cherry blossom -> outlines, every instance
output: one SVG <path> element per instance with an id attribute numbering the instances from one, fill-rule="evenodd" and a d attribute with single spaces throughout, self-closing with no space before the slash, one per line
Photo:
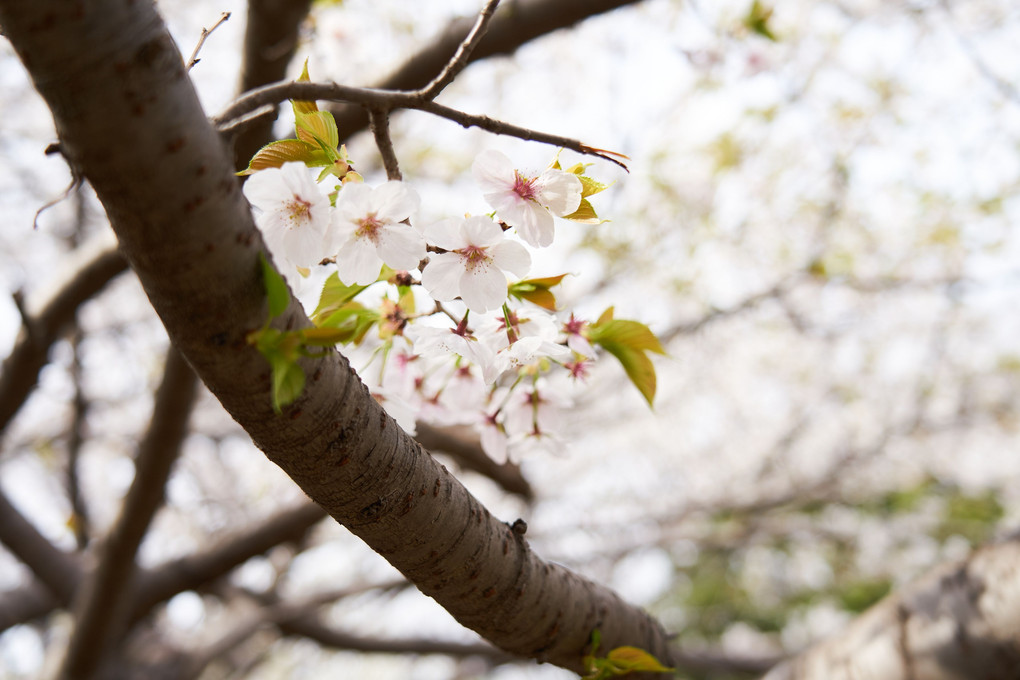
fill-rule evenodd
<path id="1" fill-rule="evenodd" d="M 329 236 L 330 212 L 330 201 L 312 178 L 303 163 L 285 163 L 282 167 L 264 169 L 251 176 L 243 185 L 243 193 L 256 209 L 256 224 L 262 232 L 268 248 L 276 256 L 297 267 L 309 267 L 317 263 L 330 252 Z"/>
<path id="2" fill-rule="evenodd" d="M 484 312 L 498 308 L 507 300 L 507 281 L 505 271 L 520 277 L 526 275 L 530 265 L 530 256 L 525 248 L 518 243 L 507 240 L 500 226 L 488 218 L 477 216 L 461 220 L 454 219 L 433 223 L 424 232 L 429 242 L 449 252 L 433 255 L 422 273 L 422 283 L 435 300 L 451 300 L 460 297 L 472 312 Z"/>
<path id="3" fill-rule="evenodd" d="M 392 181 L 373 188 L 361 183 L 346 183 L 337 196 L 333 224 L 340 247 L 336 257 L 339 277 L 346 285 L 366 285 L 376 281 L 383 263 L 397 270 L 414 269 L 425 255 L 425 242 L 420 233 L 409 225 L 403 224 L 419 206 L 420 200 L 416 192 L 402 182 Z"/>
<path id="4" fill-rule="evenodd" d="M 476 338 L 461 324 L 454 328 L 433 327 L 414 324 L 404 329 L 404 336 L 413 343 L 414 350 L 426 358 L 442 358 L 455 354 L 475 363 L 484 370 L 492 360 L 492 350 Z"/>
<path id="5" fill-rule="evenodd" d="M 513 167 L 511 160 L 499 151 L 490 150 L 481 153 L 476 159 L 472 169 L 476 181 L 481 188 L 486 199 L 495 210 L 498 218 L 513 227 L 525 242 L 535 247 L 546 247 L 552 243 L 554 234 L 553 214 L 560 216 L 569 215 L 578 209 L 582 198 L 582 183 L 575 175 L 559 170 L 550 168 L 536 176 L 525 175 Z"/>
<path id="6" fill-rule="evenodd" d="M 577 354 L 582 357 L 591 358 L 595 356 L 595 350 L 587 338 L 584 333 L 585 327 L 589 325 L 587 321 L 575 318 L 574 314 L 571 313 L 568 321 L 564 322 L 561 329 L 566 337 L 567 346 Z"/>
<path id="7" fill-rule="evenodd" d="M 572 401 L 551 386 L 543 379 L 539 379 L 532 385 L 511 395 L 504 409 L 502 428 L 507 439 L 507 449 L 508 459 L 512 462 L 518 462 L 522 453 L 542 450 L 551 453 L 562 451 L 564 443 L 559 433 L 564 421 L 565 411 L 572 406 Z"/>
<path id="8" fill-rule="evenodd" d="M 561 362 L 569 360 L 573 353 L 564 346 L 549 341 L 537 336 L 527 336 L 519 339 L 515 342 L 497 352 L 491 361 L 483 367 L 485 383 L 491 384 L 508 371 L 518 371 L 523 368 L 548 360 Z"/>
<path id="9" fill-rule="evenodd" d="M 538 308 L 510 310 L 506 312 L 488 316 L 478 327 L 478 337 L 495 351 L 502 350 L 520 338 L 534 336 L 550 342 L 556 342 L 558 333 L 556 319 L 550 314 Z"/>

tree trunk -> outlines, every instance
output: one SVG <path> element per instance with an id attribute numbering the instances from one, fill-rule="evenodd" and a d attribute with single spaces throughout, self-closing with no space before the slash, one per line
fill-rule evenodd
<path id="1" fill-rule="evenodd" d="M 810 648 L 799 656 L 778 666 L 765 676 L 765 680 L 1012 680 L 1020 677 L 1020 538 L 977 550 L 964 562 L 940 567 L 917 582 L 888 597 L 858 618 L 843 632 Z"/>
<path id="2" fill-rule="evenodd" d="M 179 53 L 151 3 L 104 0 L 76 4 L 64 0 L 1 0 L 0 23 L 52 111 L 63 152 L 71 166 L 93 185 L 107 212 L 122 249 L 174 343 L 209 388 L 270 459 L 282 468 L 308 495 L 466 625 L 505 650 L 577 670 L 593 629 L 601 630 L 604 650 L 634 644 L 670 663 L 667 635 L 646 613 L 623 602 L 611 591 L 538 558 L 520 535 L 491 515 L 460 483 L 387 416 L 339 353 L 304 363 L 308 381 L 302 397 L 278 416 L 271 409 L 269 365 L 245 340 L 249 332 L 261 327 L 268 313 L 257 257 L 264 247 L 233 173 L 232 158 L 202 112 Z M 282 328 L 307 327 L 309 320 L 295 301 L 275 323 Z"/>

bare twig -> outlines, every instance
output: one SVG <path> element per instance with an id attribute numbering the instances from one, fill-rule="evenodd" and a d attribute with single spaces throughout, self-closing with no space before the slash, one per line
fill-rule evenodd
<path id="1" fill-rule="evenodd" d="M 408 108 L 415 108 L 455 122 L 464 127 L 477 127 L 494 134 L 514 137 L 528 141 L 534 141 L 568 149 L 584 155 L 597 157 L 615 164 L 629 172 L 624 160 L 630 160 L 626 155 L 603 149 L 592 147 L 570 138 L 541 132 L 482 116 L 464 113 L 437 103 L 427 101 Z"/>
<path id="2" fill-rule="evenodd" d="M 389 132 L 388 112 L 381 108 L 371 108 L 369 112 L 371 129 L 375 138 L 376 144 L 382 158 L 387 175 L 388 180 L 401 180 L 402 177 Z"/>
<path id="3" fill-rule="evenodd" d="M 223 12 L 220 17 L 212 27 L 208 29 L 203 28 L 199 40 L 194 49 L 186 65 L 186 69 L 189 70 L 199 62 L 198 55 L 206 40 L 217 28 L 230 18 L 231 12 Z"/>
<path id="4" fill-rule="evenodd" d="M 238 119 L 266 105 L 275 105 L 288 99 L 354 102 L 370 109 L 380 109 L 390 111 L 398 109 L 417 109 L 455 122 L 464 127 L 478 127 L 494 134 L 505 135 L 557 146 L 612 162 L 626 170 L 625 155 L 589 146 L 575 139 L 549 134 L 510 124 L 484 116 L 468 114 L 432 101 L 424 100 L 415 92 L 403 92 L 354 87 L 333 83 L 287 82 L 271 85 L 251 91 L 240 97 L 212 121 L 219 131 L 228 128 Z"/>
<path id="5" fill-rule="evenodd" d="M 500 0 L 488 0 L 478 16 L 470 32 L 458 47 L 457 51 L 438 76 L 416 93 L 424 99 L 432 100 L 459 74 L 468 63 L 472 53 L 486 33 Z"/>
<path id="6" fill-rule="evenodd" d="M 75 391 L 72 403 L 73 412 L 67 440 L 67 464 L 66 475 L 67 491 L 72 513 L 72 526 L 78 548 L 83 549 L 88 546 L 90 533 L 88 509 L 82 496 L 79 475 L 79 463 L 82 447 L 85 440 L 84 433 L 88 404 L 82 384 L 81 344 L 82 336 L 81 331 L 75 331 L 71 341 L 73 356 L 71 367 L 71 375 Z"/>

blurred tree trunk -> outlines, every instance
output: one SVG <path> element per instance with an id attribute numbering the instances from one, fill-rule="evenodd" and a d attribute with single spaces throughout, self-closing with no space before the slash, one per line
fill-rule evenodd
<path id="1" fill-rule="evenodd" d="M 859 617 L 844 631 L 810 648 L 800 655 L 778 666 L 765 676 L 765 680 L 1007 680 L 1020 678 L 1020 539 L 1015 539 L 978 550 L 964 562 L 940 567 L 918 581 L 889 596 Z"/>

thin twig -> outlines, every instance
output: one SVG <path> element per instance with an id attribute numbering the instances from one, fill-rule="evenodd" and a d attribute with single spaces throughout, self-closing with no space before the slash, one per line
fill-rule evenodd
<path id="1" fill-rule="evenodd" d="M 235 121 L 252 111 L 267 105 L 274 105 L 290 99 L 300 100 L 343 101 L 359 104 L 369 109 L 376 108 L 391 111 L 397 109 L 417 109 L 455 122 L 465 127 L 478 127 L 491 133 L 516 137 L 524 140 L 540 142 L 572 150 L 580 154 L 594 156 L 611 162 L 627 170 L 626 155 L 589 146 L 575 139 L 545 133 L 514 125 L 487 117 L 468 114 L 434 102 L 421 99 L 416 92 L 392 91 L 348 86 L 335 83 L 287 82 L 267 86 L 249 92 L 235 100 L 226 110 L 211 121 L 220 130 L 231 127 Z"/>
<path id="2" fill-rule="evenodd" d="M 436 77 L 424 87 L 417 91 L 418 95 L 426 100 L 433 100 L 463 69 L 468 63 L 472 53 L 487 31 L 500 0 L 488 0 L 476 19 L 475 23 L 451 59 Z"/>
<path id="3" fill-rule="evenodd" d="M 199 62 L 198 55 L 208 37 L 221 25 L 230 18 L 231 12 L 222 12 L 221 16 L 211 28 L 207 29 L 203 28 L 199 40 L 194 49 L 187 63 L 186 68 L 188 71 Z"/>
<path id="4" fill-rule="evenodd" d="M 389 180 L 401 180 L 402 176 L 399 167 L 398 162 L 389 132 L 388 112 L 381 108 L 369 108 L 370 128 L 374 135 L 376 144 L 382 158 L 387 175 Z"/>
<path id="5" fill-rule="evenodd" d="M 73 531 L 78 549 L 83 550 L 89 545 L 90 525 L 88 508 L 83 498 L 79 474 L 81 454 L 85 441 L 84 433 L 89 403 L 85 395 L 83 384 L 81 349 L 83 334 L 76 328 L 71 338 L 72 353 L 71 376 L 74 386 L 74 395 L 72 399 L 72 418 L 69 430 L 67 443 L 66 482 L 68 498 L 71 508 L 73 524 Z"/>
<path id="6" fill-rule="evenodd" d="M 597 157 L 615 164 L 629 172 L 628 168 L 622 159 L 630 160 L 626 155 L 589 146 L 575 139 L 541 132 L 508 123 L 485 116 L 469 114 L 432 102 L 422 102 L 414 108 L 442 117 L 457 123 L 464 127 L 477 127 L 494 134 L 510 136 L 529 141 L 534 141 L 568 149 L 584 155 Z"/>

